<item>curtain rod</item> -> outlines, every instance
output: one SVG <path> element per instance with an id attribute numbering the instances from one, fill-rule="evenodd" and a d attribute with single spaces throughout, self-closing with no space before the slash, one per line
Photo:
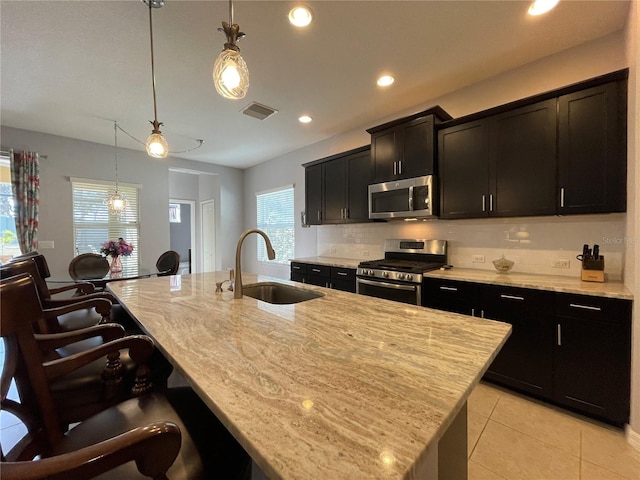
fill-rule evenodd
<path id="1" fill-rule="evenodd" d="M 10 154 L 9 149 L 5 149 L 5 147 L 1 147 L 3 148 L 0 151 L 0 155 L 5 156 L 9 156 Z M 48 155 L 38 154 L 39 157 L 46 159 L 48 159 Z"/>

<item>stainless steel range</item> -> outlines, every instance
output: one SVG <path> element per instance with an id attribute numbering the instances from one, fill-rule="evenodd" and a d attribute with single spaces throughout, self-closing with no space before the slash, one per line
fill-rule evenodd
<path id="1" fill-rule="evenodd" d="M 422 282 L 424 273 L 441 267 L 447 263 L 447 240 L 407 239 L 390 239 L 385 241 L 385 255 L 384 259 L 362 262 L 358 265 L 356 281 L 356 293 L 417 305 L 422 305 Z"/>

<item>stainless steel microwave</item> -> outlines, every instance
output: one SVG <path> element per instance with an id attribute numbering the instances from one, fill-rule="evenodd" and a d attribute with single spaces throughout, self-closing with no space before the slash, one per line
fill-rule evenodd
<path id="1" fill-rule="evenodd" d="M 368 189 L 369 195 L 369 219 L 382 219 L 432 217 L 436 215 L 434 208 L 434 187 L 437 182 L 433 175 L 424 176 L 369 185 Z"/>

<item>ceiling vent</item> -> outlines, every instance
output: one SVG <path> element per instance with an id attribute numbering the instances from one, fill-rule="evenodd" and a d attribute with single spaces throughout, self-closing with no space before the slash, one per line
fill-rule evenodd
<path id="1" fill-rule="evenodd" d="M 243 114 L 247 115 L 260 120 L 264 120 L 277 113 L 277 110 L 270 107 L 253 102 L 242 111 Z"/>

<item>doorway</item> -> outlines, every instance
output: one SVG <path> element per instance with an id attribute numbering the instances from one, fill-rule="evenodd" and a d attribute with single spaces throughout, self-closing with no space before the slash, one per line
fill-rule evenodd
<path id="1" fill-rule="evenodd" d="M 170 249 L 176 251 L 180 256 L 180 264 L 178 274 L 188 274 L 193 272 L 196 264 L 195 231 L 195 219 L 193 214 L 195 210 L 195 201 L 186 200 L 170 199 L 169 208 L 170 234 Z"/>
<path id="2" fill-rule="evenodd" d="M 216 270 L 215 259 L 215 217 L 214 200 L 212 199 L 201 203 L 201 215 L 202 257 L 202 272 L 211 272 Z"/>

